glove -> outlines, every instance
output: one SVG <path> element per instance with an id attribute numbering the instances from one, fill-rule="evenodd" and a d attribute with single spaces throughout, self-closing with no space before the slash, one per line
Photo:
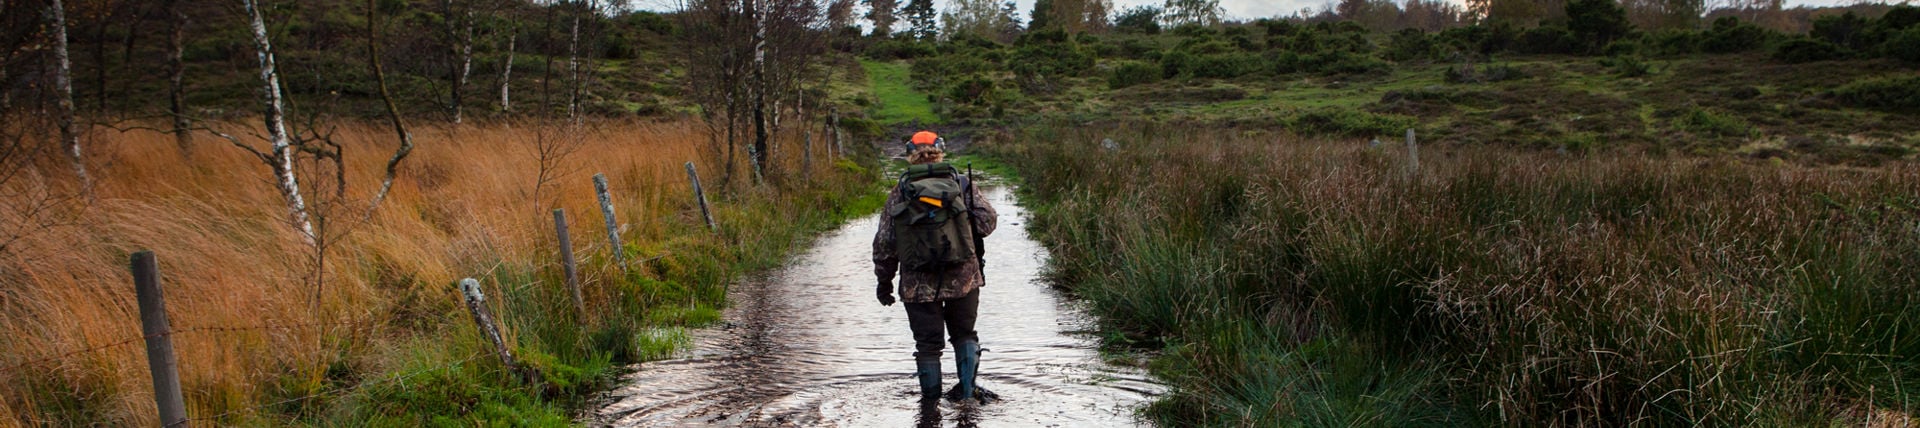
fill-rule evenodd
<path id="1" fill-rule="evenodd" d="M 892 294 L 894 288 L 890 281 L 883 280 L 879 282 L 875 291 L 877 299 L 883 306 L 890 306 L 897 301 Z"/>

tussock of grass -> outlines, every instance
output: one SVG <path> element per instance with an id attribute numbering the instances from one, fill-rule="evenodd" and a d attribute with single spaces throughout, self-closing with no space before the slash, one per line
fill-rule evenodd
<path id="1" fill-rule="evenodd" d="M 293 326 L 176 334 L 175 341 L 190 415 L 221 425 L 309 424 L 355 426 L 469 425 L 487 421 L 520 421 L 530 425 L 568 425 L 567 407 L 605 383 L 617 366 L 664 355 L 681 341 L 659 330 L 711 322 L 724 304 L 724 286 L 743 270 L 776 264 L 803 238 L 851 214 L 838 208 L 877 192 L 872 172 L 856 164 L 815 163 L 813 171 L 801 171 L 798 135 L 782 141 L 772 185 L 752 186 L 744 175 L 727 180 L 697 124 L 614 122 L 581 125 L 514 122 L 451 127 L 417 126 L 418 149 L 404 165 L 393 194 L 367 223 L 358 222 L 391 145 L 391 135 L 379 124 L 342 123 L 334 135 L 347 154 L 347 200 L 334 208 L 335 232 L 351 229 L 330 251 L 323 281 L 316 278 L 310 249 L 283 220 L 287 214 L 263 164 L 205 134 L 190 158 L 182 156 L 169 135 L 96 129 L 91 139 L 99 196 L 79 224 L 29 235 L 0 258 L 0 368 L 141 336 L 125 255 L 145 247 L 159 254 L 173 328 Z M 142 347 L 137 343 L 37 363 L 0 373 L 0 419 L 32 425 L 154 425 L 155 414 Z M 525 384 L 491 357 L 452 285 L 462 277 L 478 278 L 517 358 L 542 373 L 544 384 Z M 549 211 L 557 206 L 568 213 L 588 311 L 582 321 L 562 280 Z M 608 176 L 632 269 L 624 273 L 612 264 L 590 176 Z M 682 162 L 698 163 L 722 233 L 708 232 L 693 203 Z M 557 165 L 547 185 L 536 189 L 538 168 L 533 143 L 541 140 L 579 147 Z M 309 191 L 321 192 L 330 180 L 304 176 Z M 41 165 L 43 177 L 65 176 L 63 165 Z M 16 181 L 21 186 L 64 186 L 60 181 Z"/>
<path id="2" fill-rule="evenodd" d="M 1306 141 L 1282 137 L 1149 126 L 1114 129 L 1037 128 L 1012 144 L 982 146 L 1020 172 L 1035 213 L 1033 227 L 1053 248 L 1056 274 L 1110 324 L 1137 342 L 1167 346 L 1151 366 L 1177 389 L 1148 413 L 1169 426 L 1488 425 L 1781 425 L 1857 423 L 1866 415 L 1920 411 L 1912 385 L 1920 379 L 1920 166 L 1900 161 L 1873 168 L 1801 167 L 1733 161 L 1609 155 L 1567 156 L 1491 147 L 1423 146 L 1420 176 L 1409 176 L 1401 149 L 1369 149 L 1365 143 Z M 1108 137 L 1121 142 L 1117 151 L 1100 148 Z"/>

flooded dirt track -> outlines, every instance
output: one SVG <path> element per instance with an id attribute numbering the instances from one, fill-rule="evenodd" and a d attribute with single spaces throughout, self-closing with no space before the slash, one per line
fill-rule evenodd
<path id="1" fill-rule="evenodd" d="M 984 189 L 1000 214 L 1000 229 L 988 239 L 987 286 L 982 291 L 978 329 L 984 349 L 979 383 L 1002 397 L 988 405 L 921 404 L 913 373 L 912 341 L 902 306 L 881 307 L 874 299 L 870 251 L 878 217 L 864 217 L 818 239 L 808 251 L 782 269 L 751 277 L 732 288 L 733 305 L 717 326 L 692 332 L 694 346 L 680 359 L 643 364 L 588 417 L 592 426 L 711 426 L 734 427 L 793 426 L 860 427 L 951 426 L 1014 427 L 1101 427 L 1138 425 L 1133 411 L 1163 389 L 1141 370 L 1106 365 L 1097 357 L 1095 338 L 1073 332 L 1090 330 L 1091 320 L 1038 278 L 1048 253 L 1025 234 L 1026 215 L 1004 188 Z M 951 348 L 943 359 L 944 388 L 954 384 Z"/>

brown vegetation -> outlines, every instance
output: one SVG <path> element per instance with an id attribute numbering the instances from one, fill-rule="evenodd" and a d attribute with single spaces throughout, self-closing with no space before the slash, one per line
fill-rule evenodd
<path id="1" fill-rule="evenodd" d="M 419 128 L 420 145 L 380 210 L 365 218 L 365 202 L 378 187 L 391 137 L 377 122 L 342 125 L 333 135 L 347 154 L 349 192 L 316 214 L 336 240 L 323 267 L 297 229 L 285 223 L 285 208 L 264 164 L 233 147 L 201 145 L 189 160 L 180 153 L 171 135 L 159 132 L 94 129 L 89 159 L 95 159 L 97 200 L 69 225 L 37 230 L 0 253 L 0 350 L 0 422 L 105 422 L 151 426 L 154 410 L 126 257 L 136 249 L 153 249 L 159 256 L 190 413 L 198 417 L 239 410 L 313 389 L 302 384 L 328 385 L 342 370 L 368 377 L 393 370 L 394 355 L 412 352 L 395 342 L 447 336 L 462 329 L 453 282 L 463 277 L 516 278 L 512 273 L 549 271 L 555 257 L 550 208 L 565 208 L 573 220 L 576 252 L 584 256 L 590 306 L 617 305 L 607 288 L 626 281 L 672 280 L 682 254 L 699 265 L 732 263 L 700 248 L 790 239 L 791 232 L 761 236 L 786 220 L 733 226 L 723 235 L 708 234 L 693 205 L 682 163 L 693 159 L 705 173 L 719 166 L 704 160 L 699 126 L 683 123 L 610 122 L 576 127 L 513 123 Z M 864 179 L 842 167 L 814 170 L 811 181 L 794 180 L 775 193 L 754 188 L 720 189 L 720 221 L 741 220 L 745 205 L 768 213 L 771 200 L 797 201 L 814 211 L 835 200 L 820 189 L 860 189 Z M 658 259 L 625 281 L 605 263 L 608 251 L 589 177 L 599 171 L 609 176 L 629 251 Z M 559 287 L 542 275 L 519 275 L 529 283 L 489 283 L 486 287 Z M 494 291 L 496 311 L 528 310 L 508 292 Z M 555 144 L 574 146 L 555 160 L 540 150 Z M 15 180 L 10 186 L 46 186 L 47 181 Z M 785 169 L 799 170 L 798 156 L 791 156 Z"/>

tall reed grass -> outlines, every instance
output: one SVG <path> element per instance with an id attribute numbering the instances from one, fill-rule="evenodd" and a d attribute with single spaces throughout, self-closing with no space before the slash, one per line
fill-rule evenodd
<path id="1" fill-rule="evenodd" d="M 1432 425 L 1597 426 L 1908 424 L 1920 403 L 1920 184 L 1920 166 L 1909 160 L 1874 168 L 1808 167 L 1723 158 L 1654 157 L 1625 153 L 1573 156 L 1490 147 L 1441 145 L 1422 147 L 1420 174 L 1409 174 L 1403 148 L 1269 135 L 1145 126 L 1097 129 L 1058 127 L 1035 128 L 1013 143 L 987 147 L 1024 177 L 1038 232 L 1053 248 L 1056 275 L 1134 345 L 1164 348 L 1152 367 L 1177 388 L 1148 413 L 1168 426 L 1409 426 Z"/>
<path id="2" fill-rule="evenodd" d="M 143 348 L 138 341 L 91 350 L 141 336 L 126 259 L 135 249 L 153 249 L 160 259 L 182 376 L 190 415 L 218 425 L 336 424 L 345 425 L 470 424 L 491 419 L 566 425 L 568 402 L 594 389 L 616 365 L 662 354 L 673 326 L 712 320 L 724 302 L 725 285 L 740 271 L 776 263 L 804 237 L 872 203 L 875 178 L 855 162 L 832 162 L 819 150 L 811 171 L 802 171 L 798 138 L 783 142 L 779 183 L 756 187 L 743 176 L 726 183 L 702 128 L 691 124 L 618 121 L 580 125 L 523 122 L 415 128 L 419 147 L 404 164 L 392 195 L 370 218 L 364 211 L 393 143 L 391 134 L 378 124 L 342 123 L 332 133 L 345 155 L 347 193 L 329 197 L 336 184 L 327 164 L 305 164 L 305 181 L 334 238 L 324 260 L 292 227 L 265 165 L 222 140 L 201 134 L 192 153 L 179 153 L 170 136 L 154 132 L 96 129 L 90 140 L 98 181 L 95 198 L 70 225 L 33 233 L 0 254 L 0 369 L 0 421 L 33 425 L 154 425 L 156 420 Z M 522 384 L 491 358 L 460 301 L 455 282 L 464 277 L 480 278 L 517 354 L 546 376 L 542 385 Z M 557 268 L 557 249 L 549 209 L 565 208 L 583 273 L 589 316 L 579 320 Z M 613 266 L 591 178 L 597 172 L 609 177 L 628 260 L 639 260 L 628 274 Z M 709 233 L 694 206 L 683 162 L 698 163 L 722 229 Z M 566 155 L 547 163 L 545 184 L 537 148 L 544 144 Z"/>

